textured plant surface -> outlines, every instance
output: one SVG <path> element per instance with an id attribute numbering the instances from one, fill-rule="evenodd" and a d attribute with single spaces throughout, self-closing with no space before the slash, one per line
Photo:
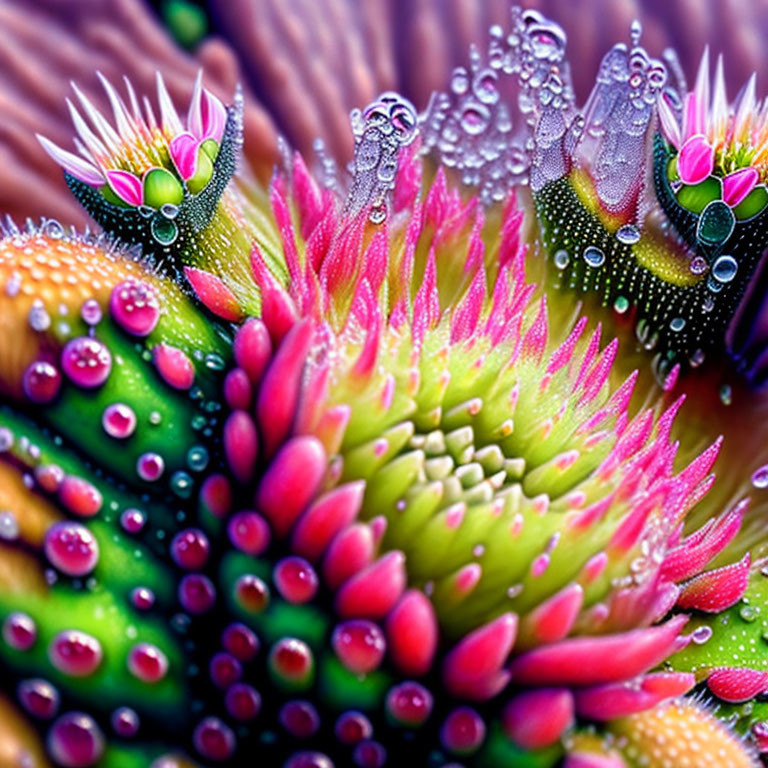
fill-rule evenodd
<path id="1" fill-rule="evenodd" d="M 640 45 L 640 24 L 606 54 L 586 108 L 577 109 L 560 26 L 537 13 L 515 9 L 422 112 L 390 90 L 350 116 L 355 158 L 346 172 L 321 152 L 315 170 L 287 151 L 266 188 L 236 175 L 244 128 L 242 91 L 227 106 L 197 79 L 180 116 L 159 73 L 156 100 L 101 78 L 112 113 L 107 117 L 76 88 L 75 143 L 38 138 L 101 233 L 79 233 L 50 218 L 21 230 L 8 218 L 0 245 L 0 658 L 6 673 L 0 698 L 0 764 L 26 766 L 161 768 L 219 764 L 300 767 L 412 765 L 597 768 L 756 767 L 768 749 L 765 518 L 766 458 L 761 280 L 755 276 L 766 242 L 766 114 L 751 80 L 730 105 L 720 62 L 712 81 L 706 52 L 692 91 Z"/>

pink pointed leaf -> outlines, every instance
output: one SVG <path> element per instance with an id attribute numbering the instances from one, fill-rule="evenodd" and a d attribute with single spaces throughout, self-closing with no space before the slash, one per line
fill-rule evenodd
<path id="1" fill-rule="evenodd" d="M 726 204 L 732 207 L 739 205 L 744 199 L 755 187 L 759 179 L 759 174 L 756 168 L 752 167 L 748 167 L 727 175 L 723 179 L 723 199 Z"/>
<path id="2" fill-rule="evenodd" d="M 549 644 L 563 639 L 571 630 L 583 603 L 583 588 L 578 584 L 571 584 L 540 604 L 521 621 L 520 630 L 520 639 L 527 646 Z"/>
<path id="3" fill-rule="evenodd" d="M 347 618 L 383 619 L 395 605 L 403 593 L 406 585 L 405 556 L 402 552 L 395 550 L 386 554 L 345 582 L 337 593 L 336 602 L 336 609 L 341 616 Z"/>
<path id="4" fill-rule="evenodd" d="M 201 140 L 211 138 L 218 142 L 222 140 L 227 118 L 227 112 L 223 103 L 207 89 L 203 89 L 201 101 Z"/>
<path id="5" fill-rule="evenodd" d="M 387 617 L 386 628 L 389 654 L 397 668 L 405 675 L 425 675 L 430 669 L 437 649 L 439 632 L 436 615 L 431 602 L 420 590 L 412 589 L 405 593 Z"/>
<path id="6" fill-rule="evenodd" d="M 354 521 L 361 506 L 365 484 L 363 480 L 338 486 L 314 502 L 298 521 L 293 533 L 293 551 L 313 561 L 317 561 L 325 551 L 335 535 Z"/>
<path id="7" fill-rule="evenodd" d="M 506 684 L 506 676 L 499 675 L 514 644 L 517 627 L 517 617 L 512 613 L 507 613 L 467 635 L 451 651 L 445 659 L 443 674 L 446 686 L 453 695 L 476 699 L 485 699 L 499 692 L 498 686 Z"/>
<path id="8" fill-rule="evenodd" d="M 133 206 L 140 206 L 143 202 L 143 188 L 141 180 L 136 176 L 128 171 L 114 170 L 108 170 L 106 174 L 109 185 L 116 195 L 129 204 Z"/>
<path id="9" fill-rule="evenodd" d="M 714 695 L 723 700 L 730 703 L 737 703 L 749 701 L 759 694 L 768 690 L 768 672 L 749 668 L 722 668 L 712 671 L 707 680 L 707 685 Z"/>
<path id="10" fill-rule="evenodd" d="M 562 768 L 627 768 L 626 764 L 622 758 L 616 753 L 606 754 L 601 754 L 596 752 L 582 751 L 575 751 L 569 753 L 566 757 Z"/>
<path id="11" fill-rule="evenodd" d="M 270 521 L 274 535 L 282 537 L 288 533 L 319 490 L 327 468 L 327 458 L 323 446 L 316 438 L 309 436 L 298 436 L 287 441 L 272 460 L 262 479 L 256 495 L 258 510 Z"/>
<path id="12" fill-rule="evenodd" d="M 740 600 L 746 590 L 749 578 L 750 556 L 748 552 L 741 561 L 714 570 L 708 571 L 690 580 L 682 589 L 676 605 L 684 610 L 693 609 L 710 613 L 718 613 L 733 605 Z"/>
<path id="13" fill-rule="evenodd" d="M 524 749 L 536 750 L 545 748 L 557 742 L 574 723 L 574 703 L 573 696 L 567 688 L 542 688 L 519 694 L 506 705 L 501 716 L 501 723 L 503 731 L 516 745 Z"/>
<path id="14" fill-rule="evenodd" d="M 193 177 L 197 170 L 199 145 L 199 141 L 190 133 L 185 132 L 174 137 L 169 144 L 169 151 L 173 162 L 182 179 L 186 181 Z"/>
<path id="15" fill-rule="evenodd" d="M 186 277 L 198 298 L 211 312 L 220 317 L 231 322 L 236 322 L 242 319 L 243 313 L 236 298 L 230 289 L 219 278 L 207 271 L 193 267 L 184 267 Z"/>
<path id="16" fill-rule="evenodd" d="M 590 720 L 607 721 L 628 716 L 648 709 L 667 699 L 682 695 L 691 689 L 696 684 L 695 675 L 687 673 L 655 673 L 639 681 L 635 680 L 619 683 L 613 683 L 578 689 L 575 694 L 575 707 L 578 715 Z"/>
<path id="17" fill-rule="evenodd" d="M 105 178 L 96 166 L 72 153 L 62 149 L 42 135 L 37 134 L 38 140 L 50 157 L 68 173 L 83 182 L 92 186 L 102 186 L 105 182 Z"/>
<path id="18" fill-rule="evenodd" d="M 685 641 L 678 635 L 688 618 L 684 616 L 677 616 L 661 625 L 613 635 L 569 638 L 554 644 L 535 649 L 515 658 L 510 667 L 513 681 L 525 685 L 592 685 L 622 681 L 636 676 L 655 666 L 682 647 Z"/>
<path id="19" fill-rule="evenodd" d="M 682 181 L 686 184 L 694 185 L 700 183 L 712 173 L 714 166 L 714 149 L 703 135 L 693 135 L 683 145 L 677 159 L 678 172 Z"/>

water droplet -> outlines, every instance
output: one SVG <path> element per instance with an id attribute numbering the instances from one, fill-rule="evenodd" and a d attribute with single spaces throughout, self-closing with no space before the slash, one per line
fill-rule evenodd
<path id="1" fill-rule="evenodd" d="M 689 268 L 692 274 L 697 275 L 703 274 L 707 270 L 708 266 L 707 262 L 702 256 L 696 256 L 691 260 Z"/>
<path id="2" fill-rule="evenodd" d="M 695 629 L 691 634 L 691 639 L 694 644 L 701 645 L 707 642 L 711 638 L 713 631 L 711 627 L 704 625 Z"/>
<path id="3" fill-rule="evenodd" d="M 614 302 L 614 310 L 620 314 L 622 314 L 628 310 L 629 306 L 629 302 L 627 298 L 623 296 L 618 296 Z"/>
<path id="4" fill-rule="evenodd" d="M 768 463 L 758 468 L 751 476 L 751 481 L 754 487 L 760 489 L 768 488 Z"/>
<path id="5" fill-rule="evenodd" d="M 756 607 L 749 605 L 743 605 L 739 610 L 739 615 L 745 622 L 749 623 L 753 623 L 756 619 L 759 613 L 758 609 Z"/>
<path id="6" fill-rule="evenodd" d="M 671 330 L 674 332 L 678 332 L 682 331 L 686 324 L 685 318 L 677 317 L 671 320 L 669 325 Z"/>
<path id="7" fill-rule="evenodd" d="M 589 266 L 596 268 L 602 266 L 605 261 L 605 254 L 601 249 L 594 246 L 589 246 L 584 251 L 583 255 L 584 259 Z"/>
<path id="8" fill-rule="evenodd" d="M 719 283 L 730 283 L 734 278 L 738 270 L 738 263 L 731 255 L 721 255 L 715 262 L 712 269 L 712 275 Z"/>
<path id="9" fill-rule="evenodd" d="M 565 269 L 569 265 L 570 257 L 567 251 L 561 249 L 555 252 L 553 259 L 556 267 L 561 270 Z"/>
<path id="10" fill-rule="evenodd" d="M 204 446 L 198 445 L 190 448 L 187 454 L 187 462 L 190 469 L 197 472 L 202 471 L 207 467 L 209 460 L 209 454 L 207 450 Z"/>
<path id="11" fill-rule="evenodd" d="M 171 488 L 175 494 L 181 498 L 189 498 L 193 488 L 193 482 L 191 476 L 187 473 L 183 471 L 177 471 L 172 476 L 170 482 Z"/>
<path id="12" fill-rule="evenodd" d="M 225 360 L 218 354 L 214 353 L 210 353 L 205 356 L 205 365 L 209 370 L 219 371 L 223 370 L 226 365 Z"/>
<path id="13" fill-rule="evenodd" d="M 375 205 L 371 207 L 369 214 L 369 220 L 373 225 L 378 225 L 384 222 L 386 218 L 386 205 Z"/>
<path id="14" fill-rule="evenodd" d="M 81 312 L 81 317 L 86 324 L 90 326 L 95 326 L 102 320 L 102 312 L 101 307 L 96 299 L 89 299 L 82 305 Z"/>
<path id="15" fill-rule="evenodd" d="M 616 238 L 621 242 L 628 245 L 636 243 L 640 240 L 641 234 L 638 228 L 632 224 L 628 224 L 619 228 L 619 229 L 616 233 Z"/>
<path id="16" fill-rule="evenodd" d="M 160 315 L 160 305 L 156 291 L 153 286 L 146 282 L 131 277 L 115 286 L 111 293 L 109 308 L 113 319 L 125 330 L 132 335 L 142 337 L 147 336 L 157 325 Z"/>
<path id="17" fill-rule="evenodd" d="M 451 80 L 450 87 L 454 94 L 459 95 L 465 94 L 469 87 L 469 77 L 466 69 L 462 67 L 454 69 Z"/>
<path id="18" fill-rule="evenodd" d="M 153 482 L 159 479 L 164 472 L 165 466 L 162 456 L 156 453 L 149 452 L 141 455 L 137 462 L 137 473 L 142 480 L 149 482 Z"/>
<path id="19" fill-rule="evenodd" d="M 19 526 L 18 521 L 13 513 L 9 510 L 0 511 L 0 538 L 9 541 L 15 540 L 19 534 Z"/>
<path id="20" fill-rule="evenodd" d="M 465 106 L 461 118 L 461 125 L 463 130 L 470 135 L 476 135 L 485 131 L 488 126 L 490 118 L 490 114 L 487 108 L 482 104 L 478 102 L 468 102 Z"/>
<path id="21" fill-rule="evenodd" d="M 45 222 L 41 228 L 41 233 L 52 239 L 57 240 L 63 238 L 65 233 L 64 229 L 58 221 L 53 219 L 45 220 Z"/>
<path id="22" fill-rule="evenodd" d="M 484 69 L 475 76 L 473 86 L 473 93 L 479 101 L 485 104 L 494 104 L 499 98 L 499 92 L 497 86 L 497 76 L 495 72 L 490 69 Z"/>
<path id="23" fill-rule="evenodd" d="M 99 339 L 88 337 L 79 337 L 67 343 L 61 354 L 61 363 L 63 371 L 73 383 L 83 388 L 94 388 L 103 384 L 109 376 L 112 366 L 112 358 L 108 348 Z"/>
<path id="24" fill-rule="evenodd" d="M 40 332 L 46 331 L 51 326 L 51 320 L 49 315 L 42 303 L 39 299 L 36 299 L 29 311 L 28 319 L 30 327 L 34 330 Z"/>
<path id="25" fill-rule="evenodd" d="M 115 403 L 106 407 L 102 415 L 102 424 L 103 428 L 108 435 L 116 439 L 124 439 L 132 435 L 135 430 L 137 422 L 136 416 L 132 408 L 126 404 L 120 403 Z"/>

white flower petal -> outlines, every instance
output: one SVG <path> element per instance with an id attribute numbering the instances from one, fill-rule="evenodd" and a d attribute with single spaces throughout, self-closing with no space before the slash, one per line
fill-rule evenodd
<path id="1" fill-rule="evenodd" d="M 100 186 L 107 182 L 105 178 L 95 166 L 74 154 L 61 148 L 42 135 L 36 134 L 38 140 L 49 156 L 69 174 L 92 186 Z"/>

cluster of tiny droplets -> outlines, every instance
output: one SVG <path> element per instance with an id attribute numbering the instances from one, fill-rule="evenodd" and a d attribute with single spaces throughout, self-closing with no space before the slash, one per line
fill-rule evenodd
<path id="1" fill-rule="evenodd" d="M 486 61 L 474 45 L 470 52 L 469 69 L 462 66 L 455 69 L 451 78 L 449 93 L 434 93 L 426 112 L 421 118 L 424 152 L 436 151 L 442 165 L 459 170 L 464 185 L 478 187 L 480 199 L 487 203 L 503 200 L 513 185 L 536 183 L 536 166 L 541 164 L 547 148 L 558 136 L 537 136 L 538 114 L 547 114 L 549 132 L 555 124 L 561 135 L 573 110 L 574 96 L 565 59 L 565 34 L 561 27 L 534 11 L 523 11 L 516 7 L 512 11 L 512 31 L 506 36 L 500 26 L 492 26 Z M 516 77 L 516 107 L 511 109 L 505 98 L 505 76 Z"/>
<path id="2" fill-rule="evenodd" d="M 381 224 L 387 216 L 388 195 L 394 188 L 400 150 L 414 141 L 418 132 L 416 110 L 410 102 L 395 92 L 388 92 L 383 94 L 363 111 L 353 110 L 351 120 L 355 143 L 355 151 L 352 167 L 353 179 L 347 202 L 346 214 L 351 217 L 370 206 L 369 218 L 372 223 Z"/>

